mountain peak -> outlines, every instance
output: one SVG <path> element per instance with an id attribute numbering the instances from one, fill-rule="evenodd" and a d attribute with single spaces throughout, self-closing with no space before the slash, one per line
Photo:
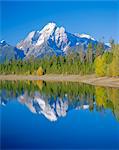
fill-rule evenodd
<path id="1" fill-rule="evenodd" d="M 26 58 L 30 58 L 32 56 L 39 58 L 37 57 L 42 57 L 45 55 L 54 54 L 59 55 L 63 55 L 68 54 L 69 51 L 79 51 L 81 46 L 85 52 L 88 47 L 89 42 L 90 43 L 94 45 L 98 43 L 98 41 L 94 39 L 94 38 L 87 34 L 73 34 L 69 32 L 66 31 L 64 27 L 60 26 L 58 27 L 55 22 L 50 22 L 41 29 L 41 31 L 38 30 L 30 32 L 26 38 L 19 43 L 17 44 L 17 48 L 23 50 L 26 56 Z"/>
<path id="2" fill-rule="evenodd" d="M 53 29 L 58 26 L 55 24 L 57 23 L 51 22 L 50 22 L 46 25 L 45 25 L 41 31 L 44 30 Z"/>
<path id="3" fill-rule="evenodd" d="M 44 26 L 42 30 L 40 32 L 41 34 L 45 32 L 45 33 L 50 34 L 57 28 L 57 25 L 54 23 L 48 23 L 48 24 Z"/>
<path id="4" fill-rule="evenodd" d="M 6 45 L 6 41 L 5 40 L 1 40 L 0 43 L 0 45 Z"/>
<path id="5" fill-rule="evenodd" d="M 34 39 L 37 39 L 36 44 L 37 45 L 39 46 L 40 45 L 49 39 L 50 35 L 51 37 L 52 35 L 55 31 L 57 27 L 58 26 L 54 23 L 48 23 L 46 26 L 45 25 L 41 31 L 37 31 L 35 35 L 37 38 Z"/>

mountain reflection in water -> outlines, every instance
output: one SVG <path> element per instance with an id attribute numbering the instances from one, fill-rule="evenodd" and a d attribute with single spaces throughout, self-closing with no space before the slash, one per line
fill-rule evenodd
<path id="1" fill-rule="evenodd" d="M 113 88 L 97 87 L 85 84 L 73 83 L 69 82 L 61 83 L 50 82 L 36 81 L 1 81 L 0 84 L 0 101 L 2 106 L 4 106 L 8 103 L 12 101 L 16 100 L 20 103 L 25 105 L 32 113 L 36 114 L 40 114 L 44 115 L 47 119 L 51 121 L 55 121 L 59 119 L 58 118 L 66 116 L 68 112 L 74 109 L 78 110 L 82 109 L 85 110 L 87 109 L 91 111 L 91 112 L 95 110 L 98 112 L 102 112 L 108 109 L 111 110 L 117 120 L 119 120 L 119 89 L 117 88 Z"/>

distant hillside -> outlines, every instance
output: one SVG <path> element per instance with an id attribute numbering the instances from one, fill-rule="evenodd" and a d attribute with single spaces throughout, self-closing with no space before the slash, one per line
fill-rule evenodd
<path id="1" fill-rule="evenodd" d="M 8 44 L 3 40 L 1 41 L 0 42 L 0 63 L 2 63 L 6 61 L 7 60 L 8 61 L 12 59 L 23 59 L 25 56 L 23 51 L 18 49 L 18 48 L 15 47 Z"/>

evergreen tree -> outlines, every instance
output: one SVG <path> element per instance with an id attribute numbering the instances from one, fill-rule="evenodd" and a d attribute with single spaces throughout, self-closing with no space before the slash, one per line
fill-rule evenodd
<path id="1" fill-rule="evenodd" d="M 101 55 L 104 53 L 104 43 L 100 42 L 96 45 L 96 57 L 100 56 Z"/>
<path id="2" fill-rule="evenodd" d="M 86 54 L 86 59 L 88 63 L 92 63 L 93 61 L 93 50 L 92 43 L 89 43 L 88 46 Z"/>

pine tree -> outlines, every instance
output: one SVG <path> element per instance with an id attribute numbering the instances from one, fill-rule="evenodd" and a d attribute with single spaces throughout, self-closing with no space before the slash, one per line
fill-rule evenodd
<path id="1" fill-rule="evenodd" d="M 97 57 L 103 54 L 104 50 L 104 43 L 100 42 L 96 45 L 96 57 Z"/>
<path id="2" fill-rule="evenodd" d="M 86 54 L 86 59 L 88 63 L 92 63 L 93 61 L 93 50 L 92 43 L 89 43 L 88 46 Z"/>

